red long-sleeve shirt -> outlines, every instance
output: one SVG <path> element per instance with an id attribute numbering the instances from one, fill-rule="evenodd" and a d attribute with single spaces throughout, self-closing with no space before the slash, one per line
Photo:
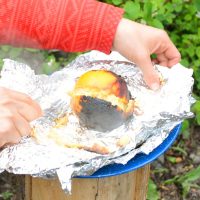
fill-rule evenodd
<path id="1" fill-rule="evenodd" d="M 122 17 L 123 10 L 119 8 L 93 0 L 0 0 L 0 44 L 10 44 L 16 46 L 20 46 L 47 49 L 58 49 L 69 52 L 82 51 L 94 49 L 109 53 L 111 49 L 115 33 L 119 22 Z"/>

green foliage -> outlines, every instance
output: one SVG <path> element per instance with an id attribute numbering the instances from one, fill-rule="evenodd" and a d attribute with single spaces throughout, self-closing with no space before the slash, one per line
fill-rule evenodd
<path id="1" fill-rule="evenodd" d="M 1 192 L 0 196 L 2 199 L 3 200 L 10 200 L 12 198 L 13 194 L 13 193 L 9 191 L 6 191 L 2 193 Z"/>
<path id="2" fill-rule="evenodd" d="M 37 69 L 41 73 L 50 74 L 55 71 L 56 71 L 65 66 L 70 62 L 75 59 L 75 57 L 80 54 L 78 53 L 70 53 L 62 52 L 55 50 L 48 51 L 26 48 L 16 48 L 8 46 L 1 46 L 0 49 L 0 70 L 3 65 L 3 60 L 4 58 L 8 58 L 21 62 L 25 63 L 32 67 Z"/>
<path id="3" fill-rule="evenodd" d="M 196 187 L 199 188 L 199 186 L 193 183 L 196 181 L 200 179 L 200 166 L 198 167 L 194 169 L 193 169 L 185 174 L 181 176 L 175 176 L 174 178 L 166 180 L 165 183 L 166 184 L 170 184 L 175 183 L 181 186 L 182 190 L 182 194 L 184 198 L 185 198 L 188 193 L 190 188 L 192 187 Z"/>
<path id="4" fill-rule="evenodd" d="M 163 168 L 160 167 L 158 168 L 157 168 L 153 170 L 152 171 L 153 174 L 159 174 L 159 173 L 163 174 L 164 173 L 168 173 L 169 171 L 169 169 L 162 167 Z"/>
<path id="5" fill-rule="evenodd" d="M 179 146 L 174 146 L 170 148 L 176 152 L 178 152 L 185 156 L 187 156 L 187 153 L 184 149 Z"/>
<path id="6" fill-rule="evenodd" d="M 167 156 L 167 160 L 172 163 L 175 164 L 176 162 L 176 157 L 171 156 Z"/>
<path id="7" fill-rule="evenodd" d="M 127 1 L 126 2 L 124 5 L 125 12 L 126 10 L 125 16 L 130 19 L 135 20 L 141 17 L 141 7 L 139 2 Z"/>
<path id="8" fill-rule="evenodd" d="M 190 188 L 193 184 L 192 183 L 197 180 L 200 179 L 200 166 L 198 167 L 197 168 L 192 170 L 185 174 L 179 177 L 177 181 L 182 185 L 183 192 L 183 196 L 185 197 L 189 191 Z"/>
<path id="9" fill-rule="evenodd" d="M 183 136 L 183 139 L 188 139 L 190 135 L 189 125 L 190 126 L 189 120 L 184 120 L 182 124 L 181 132 Z"/>
<path id="10" fill-rule="evenodd" d="M 192 106 L 192 111 L 195 113 L 196 117 L 196 121 L 199 126 L 200 124 L 200 100 L 197 100 L 193 107 Z"/>
<path id="11" fill-rule="evenodd" d="M 155 183 L 154 183 L 152 179 L 149 179 L 148 186 L 147 200 L 158 200 L 159 198 L 159 192 L 157 191 L 157 187 Z"/>
<path id="12" fill-rule="evenodd" d="M 117 6 L 123 3 L 123 0 L 112 0 L 113 5 L 116 5 Z"/>

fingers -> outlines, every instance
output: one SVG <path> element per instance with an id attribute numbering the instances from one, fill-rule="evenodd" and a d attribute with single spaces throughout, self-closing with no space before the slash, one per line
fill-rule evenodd
<path id="1" fill-rule="evenodd" d="M 17 107 L 17 112 L 25 119 L 30 122 L 36 119 L 41 116 L 40 113 L 40 111 L 39 111 L 33 106 L 29 104 L 22 102 L 16 101 L 15 104 L 16 109 Z"/>
<path id="2" fill-rule="evenodd" d="M 167 51 L 161 54 L 157 54 L 156 64 L 158 64 L 162 66 L 171 67 L 176 64 L 180 62 L 181 57 L 179 53 L 178 54 L 174 54 L 174 57 L 168 57 L 167 53 L 168 51 L 167 49 Z"/>
<path id="3" fill-rule="evenodd" d="M 6 88 L 0 87 L 0 147 L 10 144 L 14 144 L 19 142 L 20 141 L 22 136 L 26 136 L 30 134 L 31 130 L 29 123 L 31 121 L 41 116 L 41 109 L 38 104 L 33 101 L 30 97 L 24 94 L 10 90 Z"/>
<path id="4" fill-rule="evenodd" d="M 19 143 L 19 140 L 20 142 L 22 136 L 27 136 L 30 134 L 31 130 L 29 123 L 19 114 L 14 110 L 3 107 L 0 107 L 0 128 L 1 126 L 0 133 L 0 147 L 8 144 L 12 144 Z"/>
<path id="5" fill-rule="evenodd" d="M 166 66 L 167 68 L 168 64 L 168 59 L 165 55 L 164 53 L 160 54 L 157 54 L 157 60 L 158 62 L 156 63 L 162 66 Z"/>
<path id="6" fill-rule="evenodd" d="M 139 66 L 143 73 L 144 79 L 144 80 L 146 83 L 150 88 L 151 89 L 155 91 L 159 89 L 160 85 L 160 82 L 158 74 L 154 68 L 149 55 L 147 54 L 135 59 L 136 60 L 136 64 Z"/>
<path id="7" fill-rule="evenodd" d="M 0 117 L 0 128 L 1 126 L 0 133 L 0 147 L 1 147 L 9 143 L 10 143 L 14 144 L 19 142 L 21 139 L 20 133 L 18 131 L 15 126 L 13 122 L 12 115 L 10 113 L 6 115 L 4 111 L 4 117 Z"/>
<path id="8" fill-rule="evenodd" d="M 32 100 L 31 97 L 28 96 L 28 95 L 15 91 L 10 90 L 9 94 L 11 98 L 14 98 L 20 101 L 20 102 L 24 102 L 28 104 L 33 107 L 38 114 L 38 116 L 41 116 L 42 115 L 42 111 L 41 108 L 37 102 Z"/>
<path id="9" fill-rule="evenodd" d="M 164 53 L 164 54 L 168 60 L 168 65 L 166 66 L 171 67 L 176 64 L 180 62 L 181 58 L 181 55 L 178 50 L 170 40 L 170 44 L 172 45 L 169 45 L 169 46 Z"/>
<path id="10" fill-rule="evenodd" d="M 122 19 L 119 24 L 114 38 L 113 46 L 113 50 L 115 50 L 128 59 L 139 65 L 144 75 L 144 79 L 147 85 L 152 89 L 156 90 L 160 84 L 159 77 L 154 68 L 151 62 L 150 55 L 152 54 L 156 54 L 157 58 L 153 60 L 158 64 L 165 66 L 170 67 L 176 64 L 180 61 L 180 53 L 174 45 L 165 31 L 145 25 L 140 24 L 126 19 Z"/>
<path id="11" fill-rule="evenodd" d="M 0 105 L 8 106 L 17 109 L 18 111 L 26 120 L 31 121 L 41 116 L 42 115 L 42 111 L 39 105 L 34 101 L 27 95 L 22 93 L 11 90 L 6 88 L 0 87 Z"/>
<path id="12" fill-rule="evenodd" d="M 24 136 L 28 136 L 30 134 L 31 130 L 31 128 L 29 124 L 26 119 L 25 119 L 20 115 L 17 113 L 16 113 L 13 118 L 13 122 L 15 126 L 16 130 L 17 130 L 21 137 Z"/>
<path id="13" fill-rule="evenodd" d="M 161 66 L 171 67 L 176 64 L 180 62 L 181 56 L 181 55 L 178 50 L 175 46 L 170 39 L 168 35 L 165 31 L 161 31 L 161 39 L 160 37 L 161 44 L 157 46 L 157 48 L 151 53 L 156 53 L 157 55 L 158 64 L 163 65 Z"/>
<path id="14" fill-rule="evenodd" d="M 42 113 L 42 111 L 38 103 L 34 101 L 27 95 L 16 91 L 10 90 L 9 91 L 9 95 L 10 97 L 20 101 L 21 102 L 27 103 L 28 104 L 33 107 L 38 114 L 40 116 Z"/>
<path id="15" fill-rule="evenodd" d="M 32 121 L 40 116 L 38 110 L 35 109 L 32 105 L 22 102 L 14 100 L 15 99 L 3 98 L 5 99 L 0 99 L 0 105 L 2 105 L 8 108 L 16 111 L 16 113 L 18 113 L 22 116 L 28 121 Z"/>

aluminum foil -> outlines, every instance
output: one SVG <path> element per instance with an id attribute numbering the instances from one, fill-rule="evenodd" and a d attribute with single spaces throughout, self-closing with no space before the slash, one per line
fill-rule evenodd
<path id="1" fill-rule="evenodd" d="M 144 82 L 140 69 L 133 63 L 129 62 L 116 52 L 106 55 L 97 51 L 93 51 L 82 55 L 60 71 L 56 72 L 49 76 L 45 75 L 35 75 L 34 71 L 27 65 L 7 59 L 4 60 L 4 64 L 1 74 L 0 85 L 18 91 L 23 92 L 29 95 L 41 105 L 44 115 L 31 123 L 35 137 L 29 137 L 23 138 L 19 144 L 13 146 L 7 147 L 0 152 L 0 172 L 6 171 L 18 174 L 29 174 L 36 177 L 53 177 L 58 176 L 63 189 L 67 192 L 71 192 L 71 178 L 78 175 L 89 175 L 103 166 L 113 163 L 120 163 L 125 164 L 138 153 L 143 153 L 147 154 L 163 142 L 175 125 L 180 123 L 187 118 L 193 117 L 193 113 L 190 112 L 190 107 L 194 100 L 191 95 L 193 83 L 192 70 L 184 67 L 178 64 L 170 69 L 160 66 L 155 66 L 162 78 L 163 84 L 161 88 L 155 92 L 149 89 Z M 77 78 L 87 71 L 94 69 L 105 69 L 110 70 L 123 77 L 128 84 L 128 88 L 138 105 L 138 109 L 133 113 L 133 117 L 121 126 L 109 132 L 104 133 L 91 130 L 80 126 L 78 118 L 73 113 L 70 106 L 70 93 L 73 89 Z M 88 151 L 95 143 L 108 149 L 109 153 L 104 155 Z M 119 147 L 118 142 L 125 139 L 129 138 L 125 145 Z M 70 146 L 76 147 L 80 145 L 85 148 L 67 148 Z M 57 127 L 59 118 L 63 124 Z M 63 120 L 67 116 L 67 121 Z"/>

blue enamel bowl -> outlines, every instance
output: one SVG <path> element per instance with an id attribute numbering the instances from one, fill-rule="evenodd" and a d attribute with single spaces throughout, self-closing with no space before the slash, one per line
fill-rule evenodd
<path id="1" fill-rule="evenodd" d="M 147 164 L 150 163 L 156 159 L 166 151 L 173 143 L 176 139 L 179 133 L 181 128 L 181 124 L 178 124 L 170 133 L 166 139 L 156 148 L 150 153 L 148 155 L 140 153 L 141 154 L 138 154 L 126 164 L 125 165 L 121 164 L 113 164 L 105 166 L 100 169 L 93 174 L 89 176 L 80 176 L 77 178 L 102 178 L 124 174 L 142 167 Z"/>

